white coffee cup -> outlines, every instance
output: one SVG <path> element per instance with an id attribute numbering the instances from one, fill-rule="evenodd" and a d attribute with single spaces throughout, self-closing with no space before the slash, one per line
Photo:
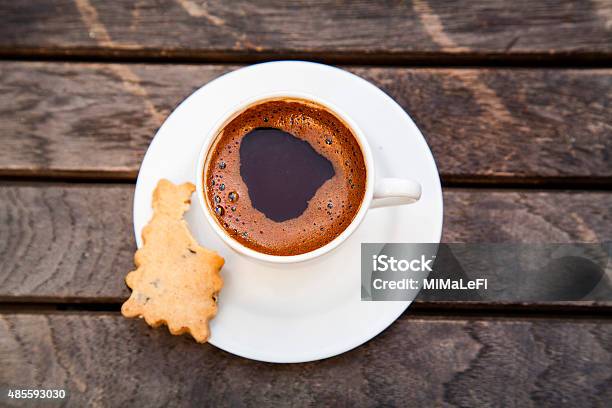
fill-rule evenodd
<path id="1" fill-rule="evenodd" d="M 369 145 L 363 133 L 354 121 L 340 109 L 331 103 L 315 96 L 303 93 L 289 92 L 277 92 L 258 96 L 244 101 L 233 108 L 226 114 L 211 128 L 206 137 L 199 154 L 198 164 L 196 168 L 196 192 L 200 206 L 212 228 L 227 245 L 242 255 L 261 261 L 276 263 L 291 263 L 307 261 L 327 253 L 342 244 L 358 227 L 363 220 L 368 210 L 374 208 L 410 204 L 419 200 L 421 195 L 421 185 L 414 180 L 402 178 L 385 178 L 375 181 L 374 164 L 373 156 Z M 309 252 L 297 255 L 284 256 L 265 254 L 254 250 L 245 246 L 230 236 L 218 222 L 216 217 L 210 212 L 204 191 L 204 169 L 209 151 L 220 131 L 232 120 L 251 106 L 264 102 L 279 99 L 298 99 L 313 102 L 324 107 L 344 122 L 351 131 L 361 148 L 366 168 L 366 183 L 364 197 L 359 209 L 351 223 L 340 234 L 327 244 Z"/>

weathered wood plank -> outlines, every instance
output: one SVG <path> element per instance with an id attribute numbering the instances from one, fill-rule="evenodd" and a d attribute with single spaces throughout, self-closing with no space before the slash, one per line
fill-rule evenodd
<path id="1" fill-rule="evenodd" d="M 279 365 L 256 362 L 233 356 L 207 344 L 199 345 L 186 337 L 173 337 L 164 329 L 149 329 L 142 321 L 125 319 L 116 314 L 108 315 L 19 315 L 0 315 L 0 353 L 2 360 L 0 383 L 12 386 L 66 389 L 70 394 L 69 406 L 253 406 L 522 406 L 605 406 L 612 398 L 612 325 L 609 321 L 509 320 L 465 320 L 401 318 L 377 338 L 343 355 L 314 363 Z"/>
<path id="2" fill-rule="evenodd" d="M 0 297 L 1 301 L 120 302 L 130 294 L 123 282 L 124 275 L 133 268 L 134 243 L 131 218 L 133 189 L 132 185 L 76 184 L 8 184 L 0 185 Z M 612 194 L 603 192 L 545 192 L 447 189 L 444 195 L 445 209 L 443 241 L 448 242 L 597 242 L 609 239 L 612 234 L 611 214 Z"/>
<path id="3" fill-rule="evenodd" d="M 356 73 L 379 85 L 409 112 L 428 140 L 444 179 L 448 181 L 491 181 L 518 180 L 522 182 L 565 180 L 612 183 L 610 160 L 612 153 L 612 70 L 456 69 L 350 68 Z M 4 144 L 0 152 L 0 175 L 87 176 L 134 179 L 145 151 L 157 128 L 174 106 L 200 85 L 235 67 L 215 65 L 68 64 L 2 62 L 0 66 L 0 133 Z"/>
<path id="4" fill-rule="evenodd" d="M 409 2 L 333 1 L 329 0 L 296 2 L 269 0 L 256 2 L 236 1 L 159 0 L 152 4 L 146 2 L 89 0 L 15 1 L 3 0 L 0 4 L 0 51 L 8 54 L 69 55 L 141 55 L 161 57 L 176 56 L 224 60 L 234 57 L 319 57 L 366 60 L 370 58 L 407 61 L 442 55 L 483 55 L 500 58 L 535 56 L 543 58 L 553 55 L 599 57 L 608 55 L 612 50 L 612 31 L 608 29 L 612 20 L 612 3 L 605 1 L 539 1 L 519 0 L 509 3 L 502 0 L 489 1 L 485 0 L 459 2 L 416 0 Z"/>

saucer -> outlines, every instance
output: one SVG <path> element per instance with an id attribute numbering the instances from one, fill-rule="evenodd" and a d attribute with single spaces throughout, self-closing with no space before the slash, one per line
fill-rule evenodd
<path id="1" fill-rule="evenodd" d="M 193 235 L 200 244 L 218 252 L 226 261 L 221 273 L 224 280 L 224 288 L 220 294 L 218 314 L 211 322 L 211 344 L 233 354 L 261 361 L 282 363 L 311 361 L 334 356 L 355 348 L 379 334 L 405 311 L 411 302 L 361 302 L 360 245 L 366 242 L 401 242 L 438 243 L 441 239 L 443 211 L 442 194 L 438 172 L 432 155 L 420 131 L 398 104 L 378 88 L 360 77 L 340 69 L 320 64 L 296 61 L 282 61 L 254 65 L 226 74 L 203 86 L 182 102 L 166 120 L 149 146 L 139 172 L 134 199 L 134 226 L 137 244 L 141 246 L 141 231 L 152 216 L 151 197 L 158 180 L 164 177 L 176 183 L 195 182 L 197 156 L 205 136 L 219 118 L 241 101 L 269 92 L 300 92 L 319 96 L 339 107 L 355 121 L 365 134 L 373 151 L 376 177 L 408 177 L 420 182 L 423 188 L 421 199 L 415 204 L 370 210 L 357 230 L 339 247 L 324 256 L 304 263 L 285 265 L 264 263 L 247 258 L 231 250 L 213 231 L 207 222 L 194 195 L 191 208 L 185 216 Z"/>

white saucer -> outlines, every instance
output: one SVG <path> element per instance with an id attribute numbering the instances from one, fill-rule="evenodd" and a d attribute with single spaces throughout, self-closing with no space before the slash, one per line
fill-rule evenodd
<path id="1" fill-rule="evenodd" d="M 346 71 L 321 64 L 293 61 L 283 61 L 250 66 L 222 76 L 200 88 L 179 105 L 158 131 L 147 152 L 140 169 L 134 198 L 134 222 L 137 244 L 141 246 L 141 230 L 151 217 L 151 195 L 159 179 L 166 178 L 176 183 L 190 181 L 195 183 L 195 166 L 204 135 L 227 110 L 241 101 L 268 92 L 293 91 L 317 95 L 336 105 L 353 118 L 366 135 L 373 151 L 377 177 L 409 177 L 420 182 L 423 187 L 422 198 L 418 203 L 400 207 L 370 210 L 356 232 L 341 246 L 325 256 L 303 264 L 283 265 L 268 265 L 250 260 L 234 252 L 216 236 L 204 218 L 195 198 L 186 218 L 193 234 L 199 243 L 220 253 L 226 260 L 222 273 L 225 283 L 219 298 L 219 313 L 212 322 L 210 343 L 226 351 L 247 358 L 270 362 L 305 362 L 338 355 L 362 344 L 380 333 L 401 315 L 411 302 L 361 302 L 360 297 L 360 243 L 365 242 L 440 242 L 443 213 L 442 195 L 438 172 L 431 153 L 421 133 L 407 114 L 388 96 L 372 84 Z"/>

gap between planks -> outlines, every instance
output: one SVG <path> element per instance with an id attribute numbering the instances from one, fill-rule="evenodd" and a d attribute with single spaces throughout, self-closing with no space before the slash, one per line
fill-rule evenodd
<path id="1" fill-rule="evenodd" d="M 601 320 L 612 321 L 612 304 L 597 304 L 588 302 L 580 303 L 564 303 L 540 305 L 536 304 L 516 304 L 510 303 L 490 304 L 482 304 L 474 302 L 414 302 L 407 311 L 403 313 L 402 318 L 413 319 L 530 319 L 535 318 L 569 320 Z M 105 299 L 98 302 L 91 302 L 91 297 L 82 303 L 78 298 L 63 300 L 76 303 L 58 303 L 50 299 L 43 301 L 25 298 L 21 301 L 17 301 L 13 298 L 5 303 L 0 297 L 0 314 L 63 314 L 88 313 L 119 314 L 121 307 L 122 301 L 117 299 L 113 300 Z"/>
<path id="2" fill-rule="evenodd" d="M 597 191 L 612 191 L 612 178 L 608 177 L 532 177 L 502 176 L 459 176 L 442 174 L 440 177 L 442 188 L 464 188 L 498 190 L 532 190 L 547 191 L 556 190 Z M 0 168 L 0 183 L 25 183 L 44 184 L 73 183 L 88 184 L 135 184 L 138 174 L 131 171 L 116 171 L 102 172 L 98 171 L 50 170 L 17 171 Z"/>
<path id="3" fill-rule="evenodd" d="M 533 53 L 517 54 L 468 52 L 458 53 L 389 53 L 319 52 L 238 52 L 234 51 L 204 52 L 181 50 L 131 50 L 96 48 L 10 48 L 0 47 L 0 61 L 74 62 L 85 63 L 115 63 L 180 64 L 252 64 L 282 60 L 304 60 L 329 64 L 339 64 L 349 66 L 376 67 L 416 67 L 439 68 L 447 67 L 460 68 L 549 68 L 570 69 L 612 68 L 612 54 L 599 52 L 561 53 L 552 54 L 546 53 Z"/>

